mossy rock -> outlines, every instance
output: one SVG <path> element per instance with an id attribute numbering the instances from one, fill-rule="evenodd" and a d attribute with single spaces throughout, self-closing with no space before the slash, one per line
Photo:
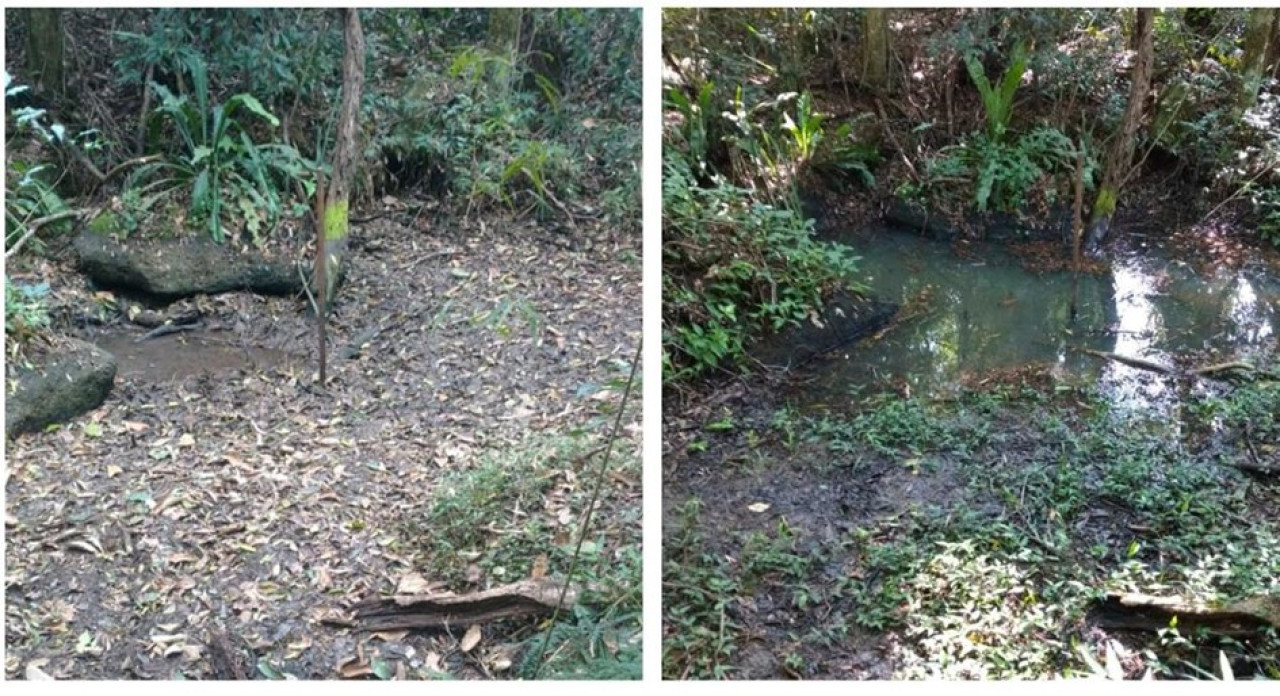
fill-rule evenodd
<path id="1" fill-rule="evenodd" d="M 79 258 L 80 269 L 100 286 L 144 293 L 164 302 L 201 294 L 214 294 L 233 291 L 245 291 L 269 295 L 291 295 L 303 292 L 303 280 L 294 261 L 268 258 L 255 250 L 237 251 L 203 237 L 184 239 L 130 239 L 122 241 L 104 232 L 112 228 L 109 221 L 90 226 L 77 237 L 74 245 Z"/>
<path id="2" fill-rule="evenodd" d="M 37 431 L 51 424 L 64 422 L 101 405 L 112 388 L 117 369 L 116 359 L 109 353 L 91 344 L 72 339 L 59 351 L 42 358 L 42 364 L 30 366 L 11 364 L 6 382 L 6 435 L 11 438 L 21 433 Z"/>

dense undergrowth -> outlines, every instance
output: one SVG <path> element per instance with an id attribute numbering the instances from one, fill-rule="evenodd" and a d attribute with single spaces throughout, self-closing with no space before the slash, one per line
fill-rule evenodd
<path id="1" fill-rule="evenodd" d="M 72 37 L 81 57 L 62 90 L 40 84 L 25 46 L 32 20 L 25 11 L 8 11 L 10 38 L 6 77 L 6 251 L 40 254 L 76 229 L 72 217 L 52 217 L 73 209 L 92 226 L 127 235 L 148 227 L 201 229 L 215 240 L 263 246 L 293 234 L 310 208 L 318 173 L 328 172 L 341 93 L 342 24 L 334 13 L 317 10 L 166 9 L 62 12 L 57 29 Z M 451 213 L 528 215 L 569 236 L 606 225 L 619 233 L 638 234 L 640 202 L 640 12 L 632 10 L 481 10 L 377 9 L 361 12 L 366 36 L 366 88 L 361 106 L 363 154 L 353 184 L 355 205 L 405 206 L 420 198 L 442 199 Z"/>
<path id="2" fill-rule="evenodd" d="M 961 216 L 998 212 L 1038 223 L 1067 217 L 1078 177 L 1087 203 L 1095 196 L 1104 155 L 1125 111 L 1131 18 L 1128 10 L 896 11 L 874 10 L 669 10 L 664 11 L 664 379 L 668 385 L 687 383 L 718 367 L 734 370 L 746 365 L 745 348 L 754 338 L 812 316 L 836 287 L 857 284 L 858 266 L 846 253 L 814 239 L 813 209 L 802 204 L 810 194 L 862 201 L 858 214 L 870 217 L 888 199 L 915 202 L 938 214 Z M 1250 11 L 1162 10 L 1155 15 L 1155 99 L 1138 137 L 1135 171 L 1125 182 L 1182 189 L 1200 216 L 1214 212 L 1278 245 L 1280 142 L 1271 74 L 1258 76 L 1246 61 L 1258 51 L 1249 32 Z M 883 74 L 867 68 L 880 41 L 892 59 Z"/>

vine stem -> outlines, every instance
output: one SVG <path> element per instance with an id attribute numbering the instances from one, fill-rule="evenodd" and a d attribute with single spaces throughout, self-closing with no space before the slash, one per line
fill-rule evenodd
<path id="1" fill-rule="evenodd" d="M 607 441 L 590 498 L 570 563 L 565 582 L 562 587 L 538 654 L 537 665 L 534 670 L 533 679 L 537 679 L 542 669 L 552 633 L 561 613 L 566 595 L 575 574 L 580 556 L 580 552 L 588 533 L 594 510 L 598 502 L 605 478 L 614 443 L 618 438 L 624 413 L 631 393 L 642 355 L 641 350 L 643 343 L 642 338 L 638 343 L 616 418 Z"/>

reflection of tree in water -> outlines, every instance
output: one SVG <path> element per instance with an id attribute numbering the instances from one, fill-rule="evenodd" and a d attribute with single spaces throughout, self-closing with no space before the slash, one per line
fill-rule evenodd
<path id="1" fill-rule="evenodd" d="M 886 232 L 857 250 L 873 273 L 869 280 L 873 295 L 909 305 L 915 300 L 925 307 L 921 316 L 905 320 L 876 342 L 852 347 L 825 365 L 828 372 L 813 388 L 843 392 L 851 385 L 907 382 L 916 393 L 947 387 L 967 377 L 1032 364 L 1049 366 L 1065 373 L 1096 379 L 1117 404 L 1137 408 L 1176 408 L 1178 381 L 1114 361 L 1104 361 L 1073 349 L 1087 348 L 1171 364 L 1188 353 L 1209 350 L 1226 358 L 1240 355 L 1239 348 L 1274 341 L 1277 324 L 1277 281 L 1246 272 L 1224 270 L 1216 276 L 1200 277 L 1186 264 L 1170 263 L 1157 252 L 1115 260 L 1112 271 L 1104 274 L 1030 273 L 996 247 L 983 252 L 984 261 L 957 258 L 946 246 Z"/>

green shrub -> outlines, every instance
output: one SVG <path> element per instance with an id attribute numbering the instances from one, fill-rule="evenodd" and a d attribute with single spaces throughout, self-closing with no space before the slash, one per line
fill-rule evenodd
<path id="1" fill-rule="evenodd" d="M 154 115 L 170 126 L 181 141 L 181 154 L 141 168 L 129 180 L 129 188 L 138 186 L 143 210 L 152 202 L 179 189 L 188 191 L 193 219 L 205 225 L 214 241 L 221 243 L 225 235 L 224 217 L 240 219 L 256 245 L 287 213 L 300 214 L 307 209 L 303 201 L 287 211 L 284 202 L 290 183 L 301 183 L 309 197 L 314 191 L 314 182 L 309 177 L 316 167 L 290 146 L 278 143 L 257 144 L 250 135 L 250 125 L 241 120 L 246 112 L 275 127 L 280 123 L 252 94 L 238 93 L 222 103 L 211 105 L 207 71 L 202 60 L 191 62 L 192 94 L 174 95 L 169 89 L 155 82 L 151 86 L 161 100 Z"/>
<path id="2" fill-rule="evenodd" d="M 852 286 L 857 260 L 848 248 L 813 238 L 813 221 L 792 210 L 752 200 L 751 191 L 722 182 L 713 188 L 697 187 L 688 163 L 677 154 L 669 154 L 664 161 L 664 235 L 679 242 L 664 244 L 664 265 L 676 271 L 664 273 L 664 360 L 666 381 L 686 379 L 718 365 L 740 365 L 748 339 L 765 331 L 777 331 L 801 321 L 822 306 L 823 294 L 838 286 Z"/>
<path id="3" fill-rule="evenodd" d="M 16 284 L 5 278 L 5 325 L 7 354 L 12 356 L 21 349 L 22 344 L 41 329 L 48 327 L 49 319 L 45 299 L 51 289 L 47 283 L 29 284 Z"/>
<path id="4" fill-rule="evenodd" d="M 1041 127 L 1020 136 L 1012 142 L 992 139 L 987 133 L 974 133 L 969 142 L 945 149 L 927 165 L 925 188 L 937 193 L 960 186 L 970 191 L 974 207 L 981 212 L 992 210 L 1018 212 L 1031 202 L 1030 196 L 1038 192 L 1051 204 L 1056 197 L 1057 187 L 1045 185 L 1044 179 L 1074 172 L 1075 146 L 1067 136 L 1055 128 Z M 1091 180 L 1096 168 L 1093 162 L 1086 160 L 1086 183 Z"/>
<path id="5" fill-rule="evenodd" d="M 26 236 L 30 229 L 27 225 L 34 219 L 66 210 L 67 206 L 56 190 L 58 176 L 52 164 L 26 161 L 16 154 L 8 154 L 5 182 L 5 245 L 7 250 Z M 9 142 L 10 153 L 14 152 L 15 136 L 31 135 L 45 144 L 56 145 L 67 136 L 66 128 L 60 124 L 45 125 L 46 110 L 32 107 L 20 107 L 10 111 L 14 126 Z M 14 84 L 11 76 L 5 71 L 3 87 L 6 101 L 28 90 L 27 86 Z M 65 229 L 71 225 L 69 221 L 62 225 Z M 93 132 L 80 135 L 92 137 Z"/>

